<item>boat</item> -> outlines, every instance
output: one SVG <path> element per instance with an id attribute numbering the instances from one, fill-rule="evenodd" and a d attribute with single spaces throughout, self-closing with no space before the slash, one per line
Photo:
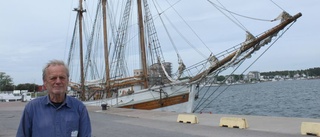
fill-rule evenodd
<path id="1" fill-rule="evenodd" d="M 25 91 L 15 90 L 14 91 L 8 92 L 1 92 L 0 95 L 0 102 L 6 102 L 21 101 L 23 102 L 30 101 L 34 98 L 31 97 L 31 93 Z"/>
<path id="2" fill-rule="evenodd" d="M 276 25 L 264 31 L 255 35 L 246 28 L 243 32 L 245 39 L 238 44 L 229 47 L 219 53 L 212 51 L 196 32 L 182 15 L 178 13 L 177 7 L 182 5 L 182 1 L 171 2 L 140 0 L 127 0 L 117 1 L 96 0 L 95 6 L 91 5 L 86 1 L 79 0 L 79 6 L 73 9 L 77 14 L 70 47 L 69 49 L 67 63 L 70 71 L 70 80 L 69 84 L 70 90 L 78 93 L 81 100 L 87 105 L 107 105 L 111 107 L 152 110 L 181 112 L 192 113 L 196 111 L 200 105 L 195 105 L 196 100 L 203 97 L 199 97 L 201 88 L 211 86 L 198 86 L 207 83 L 211 83 L 218 74 L 231 68 L 236 68 L 241 65 L 260 50 L 266 51 L 271 46 L 302 16 L 301 12 L 291 16 L 287 11 L 283 11 L 268 21 Z M 209 0 L 196 2 L 212 6 L 213 9 L 219 9 L 209 14 L 216 14 L 221 13 L 237 25 L 243 26 L 237 18 L 243 17 L 249 19 L 255 19 L 233 12 L 228 9 L 220 2 L 214 2 Z M 181 53 L 187 45 L 196 50 L 184 56 Z M 205 37 L 215 37 L 216 32 L 210 31 L 210 25 L 208 28 L 210 35 Z M 185 31 L 188 35 L 193 32 L 192 38 L 188 38 L 183 34 Z M 178 41 L 178 37 L 186 42 L 184 43 Z M 202 21 L 200 26 L 209 24 Z M 190 41 L 197 40 L 196 46 Z M 94 10 L 83 8 L 96 7 Z M 183 30 L 179 30 L 181 26 L 185 26 Z M 217 45 L 210 44 L 210 48 Z M 195 54 L 202 54 L 200 58 Z M 168 18 L 173 16 L 173 21 Z M 200 50 L 206 51 L 205 53 L 201 53 Z M 181 18 L 182 22 L 176 20 Z M 207 48 L 200 48 L 200 45 Z M 89 23 L 85 22 L 91 19 Z M 176 13 L 174 17 L 172 13 Z M 185 56 L 188 60 L 184 59 Z"/>

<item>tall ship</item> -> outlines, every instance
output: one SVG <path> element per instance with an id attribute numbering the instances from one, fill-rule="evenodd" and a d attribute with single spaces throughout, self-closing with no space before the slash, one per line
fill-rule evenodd
<path id="1" fill-rule="evenodd" d="M 195 103 L 197 99 L 204 98 L 200 92 L 206 92 L 202 88 L 212 82 L 222 72 L 236 69 L 252 56 L 260 56 L 272 46 L 296 21 L 302 14 L 291 15 L 281 9 L 279 13 L 269 20 L 244 15 L 234 12 L 222 3 L 218 1 L 209 0 L 184 2 L 180 0 L 172 1 L 142 0 L 103 0 L 87 1 L 79 0 L 79 6 L 73 9 L 77 14 L 67 60 L 70 72 L 70 90 L 79 94 L 79 98 L 87 105 L 98 105 L 107 104 L 112 107 L 152 110 L 170 111 L 192 113 L 196 111 L 201 105 Z M 244 40 L 232 46 L 233 38 L 238 39 L 232 31 L 228 36 L 216 31 L 230 24 L 244 31 L 240 37 Z M 260 22 L 265 22 L 270 28 L 256 34 L 249 30 L 256 28 L 263 28 Z M 258 25 L 254 25 L 250 22 L 248 27 L 241 21 L 245 19 L 259 21 Z M 209 21 L 202 19 L 206 16 L 221 25 L 213 24 Z M 214 43 L 218 39 L 225 39 L 226 43 Z M 189 14 L 200 14 L 195 18 L 190 18 Z M 228 19 L 229 24 L 217 19 Z M 205 7 L 213 10 L 197 10 Z M 201 15 L 198 11 L 205 11 Z M 269 3 L 277 5 L 273 1 Z M 270 11 L 258 11 L 267 13 Z"/>

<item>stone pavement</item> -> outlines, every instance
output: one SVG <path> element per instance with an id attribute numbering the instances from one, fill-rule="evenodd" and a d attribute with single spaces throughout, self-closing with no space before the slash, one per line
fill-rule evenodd
<path id="1" fill-rule="evenodd" d="M 300 128 L 302 122 L 320 122 L 320 119 L 293 118 L 277 117 L 234 115 L 210 114 L 206 113 L 200 114 L 195 114 L 199 120 L 199 124 L 185 124 L 176 122 L 179 113 L 141 110 L 113 108 L 106 110 L 101 110 L 101 107 L 88 106 L 93 130 L 92 136 L 97 137 L 111 136 L 112 137 L 134 136 L 139 137 L 161 137 L 165 136 L 186 137 L 226 137 L 224 136 L 233 137 L 257 137 L 255 136 L 264 137 L 301 137 Z M 18 126 L 22 111 L 26 103 L 27 102 L 0 102 L 0 137 L 14 137 Z M 219 127 L 219 122 L 221 117 L 238 117 L 245 118 L 249 125 L 249 129 L 238 129 Z"/>
<path id="2" fill-rule="evenodd" d="M 242 115 L 233 115 L 215 114 L 204 113 L 200 114 L 194 114 L 199 118 L 199 123 L 193 126 L 202 126 L 213 127 L 209 130 L 217 129 L 221 130 L 225 127 L 219 127 L 219 122 L 222 117 L 230 117 L 245 118 L 250 128 L 244 129 L 231 129 L 227 131 L 230 132 L 231 130 L 238 131 L 243 131 L 249 133 L 255 131 L 268 133 L 268 135 L 281 134 L 281 136 L 302 136 L 300 132 L 302 122 L 320 122 L 320 119 L 297 118 L 281 117 L 254 116 Z M 112 114 L 141 119 L 146 119 L 158 121 L 165 121 L 169 123 L 176 123 L 179 113 L 171 112 L 150 111 L 146 110 L 123 109 L 119 108 L 112 108 L 105 111 L 99 110 L 95 112 L 107 114 Z M 224 136 L 224 133 L 221 134 L 216 136 Z M 177 126 L 181 126 L 181 123 L 178 123 Z M 99 109 L 97 106 L 95 109 Z M 196 130 L 191 132 L 197 132 Z M 240 135 L 235 135 L 238 136 Z"/>

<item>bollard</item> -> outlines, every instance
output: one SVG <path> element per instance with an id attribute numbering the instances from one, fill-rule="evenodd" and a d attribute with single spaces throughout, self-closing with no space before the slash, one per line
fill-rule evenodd
<path id="1" fill-rule="evenodd" d="M 107 104 L 101 104 L 102 110 L 107 110 Z"/>
<path id="2" fill-rule="evenodd" d="M 303 135 L 307 135 L 320 136 L 320 123 L 310 122 L 302 122 L 301 125 L 301 134 Z"/>
<path id="3" fill-rule="evenodd" d="M 230 117 L 223 117 L 220 119 L 220 123 L 219 126 L 222 127 L 236 128 L 245 129 L 249 127 L 247 122 L 246 119 L 242 118 Z"/>
<path id="4" fill-rule="evenodd" d="M 196 115 L 188 114 L 179 114 L 177 120 L 177 122 L 182 123 L 196 124 L 199 123 L 198 118 Z"/>

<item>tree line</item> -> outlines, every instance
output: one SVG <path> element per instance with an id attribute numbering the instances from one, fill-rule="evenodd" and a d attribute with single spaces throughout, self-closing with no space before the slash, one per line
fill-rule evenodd
<path id="1" fill-rule="evenodd" d="M 39 85 L 32 83 L 26 83 L 22 84 L 14 85 L 13 80 L 10 76 L 3 72 L 0 72 L 0 91 L 4 91 L 23 90 L 28 90 L 28 92 L 33 92 L 38 90 L 36 89 L 40 86 Z M 316 68 L 311 68 L 303 70 L 290 70 L 292 71 L 287 70 L 283 71 L 275 71 L 265 72 L 261 72 L 260 75 L 267 76 L 274 76 L 278 75 L 283 76 L 288 76 L 292 77 L 297 74 L 302 75 L 302 74 L 313 77 L 320 77 L 320 67 L 314 67 Z M 238 80 L 243 78 L 243 75 L 234 75 L 235 79 Z M 225 77 L 223 76 L 218 76 L 218 81 L 221 81 L 225 79 Z"/>
<path id="2" fill-rule="evenodd" d="M 0 72 L 0 91 L 5 91 L 22 90 L 28 90 L 28 92 L 32 92 L 37 91 L 37 89 L 39 85 L 32 83 L 26 83 L 22 84 L 14 85 L 13 80 L 10 76 L 3 72 Z"/>
<path id="3" fill-rule="evenodd" d="M 283 76 L 288 76 L 292 77 L 297 74 L 301 75 L 305 74 L 303 75 L 318 77 L 320 76 L 320 67 L 315 67 L 317 68 L 311 68 L 303 70 L 296 70 L 288 71 L 290 70 L 281 71 L 277 71 L 265 72 L 261 72 L 260 75 L 267 76 L 274 76 L 278 75 Z"/>

